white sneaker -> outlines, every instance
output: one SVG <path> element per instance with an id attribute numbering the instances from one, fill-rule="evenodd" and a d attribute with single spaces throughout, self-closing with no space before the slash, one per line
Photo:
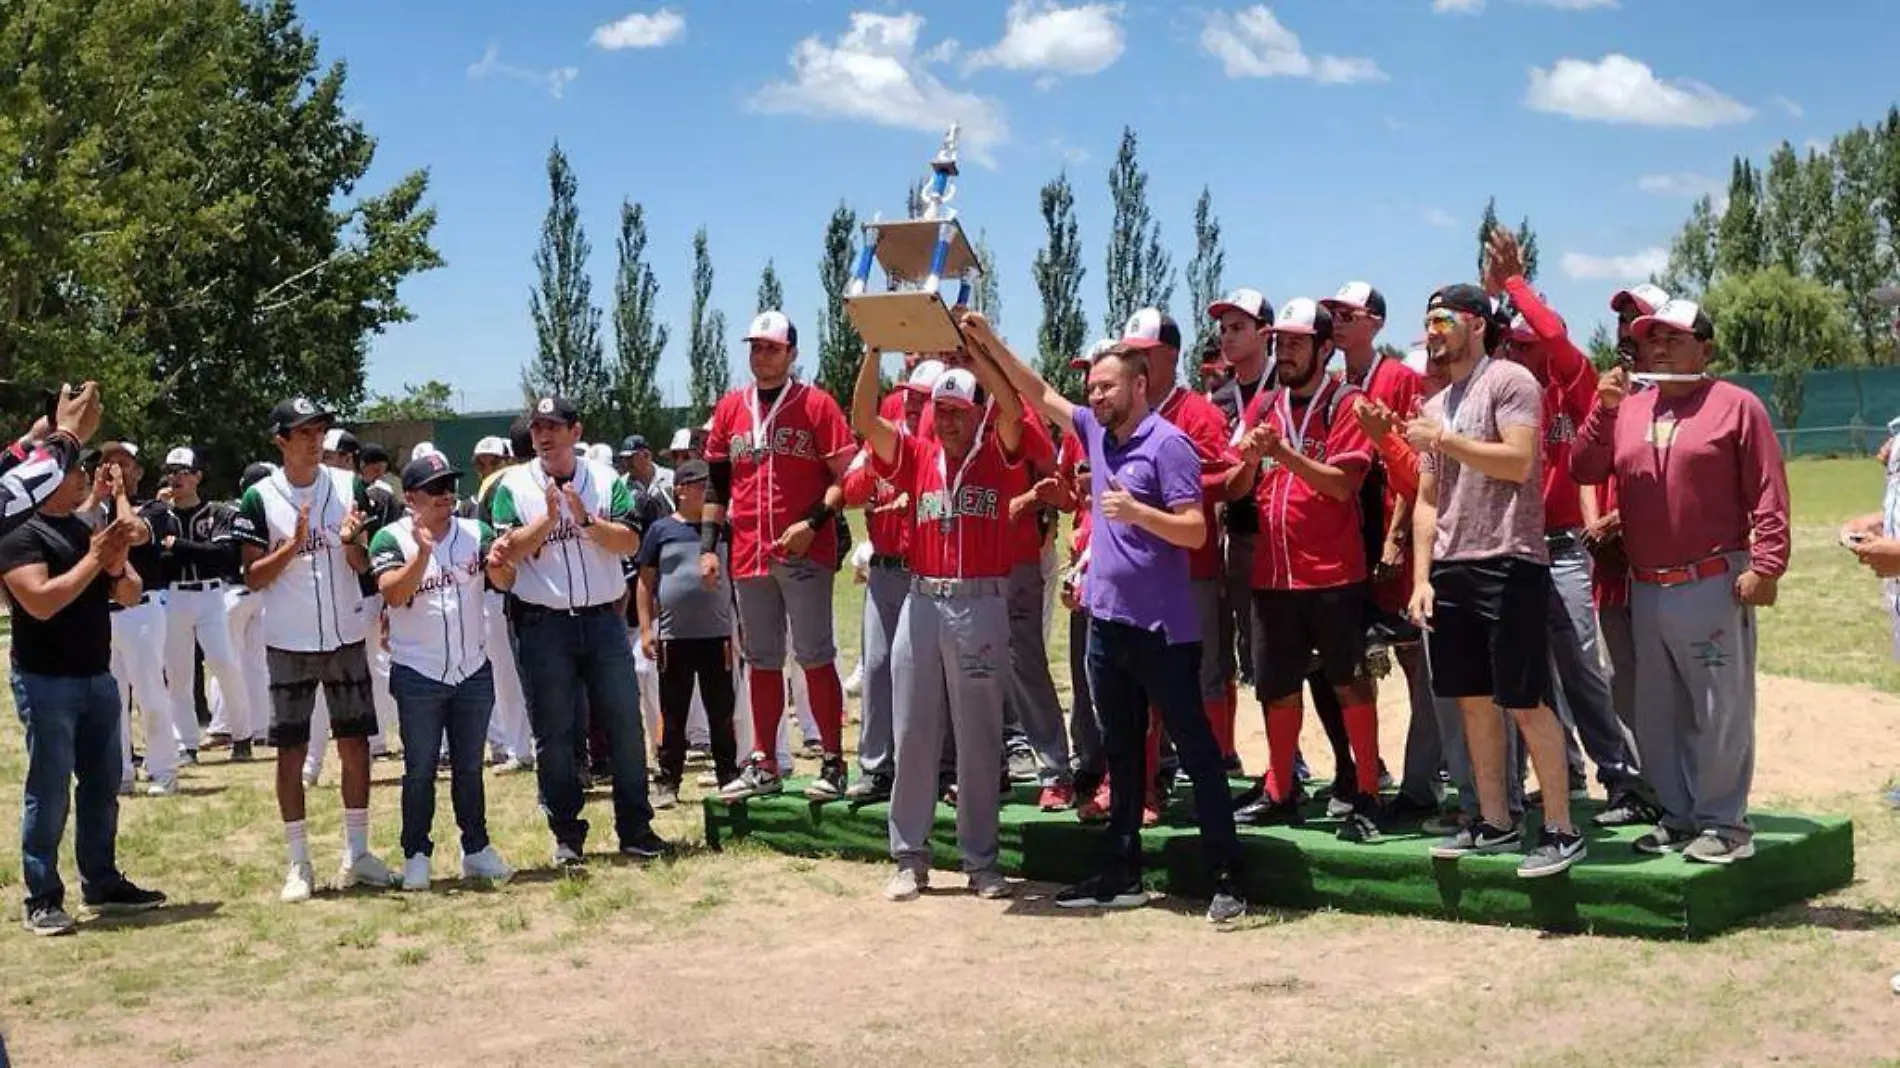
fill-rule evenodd
<path id="1" fill-rule="evenodd" d="M 320 769 L 313 769 L 306 767 L 302 774 L 302 781 L 306 789 L 314 789 L 318 787 L 321 777 L 321 773 Z"/>
<path id="2" fill-rule="evenodd" d="M 345 863 L 339 874 L 340 888 L 345 889 L 358 886 L 386 889 L 397 883 L 396 876 L 382 859 L 373 853 L 365 853 Z"/>
<path id="3" fill-rule="evenodd" d="M 843 684 L 843 692 L 849 696 L 857 696 L 861 694 L 864 677 L 864 668 L 861 661 L 854 669 Z"/>
<path id="4" fill-rule="evenodd" d="M 901 868 L 886 883 L 884 894 L 887 900 L 893 902 L 905 902 L 915 900 L 929 884 L 929 871 Z"/>
<path id="5" fill-rule="evenodd" d="M 465 879 L 483 879 L 495 884 L 507 883 L 514 874 L 514 870 L 503 859 L 492 844 L 475 854 L 465 855 L 462 860 L 462 874 Z"/>
<path id="6" fill-rule="evenodd" d="M 532 770 L 532 765 L 514 757 L 509 757 L 494 765 L 493 773 L 497 775 L 510 775 Z"/>
<path id="7" fill-rule="evenodd" d="M 401 884 L 401 890 L 412 892 L 426 891 L 430 888 L 431 872 L 431 858 L 420 853 L 406 858 L 404 865 Z"/>
<path id="8" fill-rule="evenodd" d="M 148 784 L 144 792 L 147 797 L 167 797 L 176 796 L 180 791 L 179 782 L 175 776 L 165 776 L 153 780 Z"/>
<path id="9" fill-rule="evenodd" d="M 581 853 L 564 844 L 557 844 L 554 850 L 552 860 L 556 869 L 565 872 L 571 872 L 585 870 L 585 860 Z"/>
<path id="10" fill-rule="evenodd" d="M 307 901 L 312 897 L 314 882 L 313 866 L 306 862 L 291 864 L 279 899 L 285 903 L 297 903 Z"/>

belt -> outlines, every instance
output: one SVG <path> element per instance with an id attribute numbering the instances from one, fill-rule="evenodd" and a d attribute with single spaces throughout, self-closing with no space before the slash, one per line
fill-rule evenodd
<path id="1" fill-rule="evenodd" d="M 960 579 L 913 576 L 911 584 L 912 592 L 934 599 L 943 600 L 990 595 L 1003 596 L 1007 594 L 1007 580 L 1000 578 L 982 578 Z"/>
<path id="2" fill-rule="evenodd" d="M 1554 553 L 1568 552 L 1581 544 L 1581 533 L 1573 528 L 1547 532 L 1544 536 L 1548 551 Z"/>
<path id="3" fill-rule="evenodd" d="M 555 608 L 539 605 L 517 599 L 514 602 L 514 616 L 518 619 L 526 619 L 557 615 L 578 618 L 614 613 L 615 607 L 613 602 L 596 605 L 573 608 Z"/>
<path id="4" fill-rule="evenodd" d="M 899 554 L 886 554 L 874 553 L 871 557 L 869 563 L 872 568 L 906 569 L 907 565 L 906 558 Z"/>
<path id="5" fill-rule="evenodd" d="M 225 584 L 224 580 L 214 578 L 204 580 L 175 582 L 171 584 L 171 589 L 187 592 L 206 592 L 221 589 Z"/>
<path id="6" fill-rule="evenodd" d="M 109 606 L 111 612 L 118 612 L 154 603 L 157 592 L 147 592 L 142 594 L 138 602 L 130 606 L 126 606 L 116 602 L 111 602 Z"/>
<path id="7" fill-rule="evenodd" d="M 1663 587 L 1679 586 L 1728 573 L 1732 566 L 1727 557 L 1718 554 L 1690 564 L 1677 567 L 1660 569 L 1631 568 L 1631 574 L 1635 581 Z"/>

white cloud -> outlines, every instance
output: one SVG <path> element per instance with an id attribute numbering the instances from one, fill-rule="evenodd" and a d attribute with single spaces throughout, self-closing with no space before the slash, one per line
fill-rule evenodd
<path id="1" fill-rule="evenodd" d="M 1576 11 L 1598 9 L 1612 9 L 1620 7 L 1620 0 L 1515 0 L 1521 4 L 1564 10 Z M 1433 12 L 1441 14 L 1476 14 L 1482 12 L 1486 5 L 1484 0 L 1433 0 Z"/>
<path id="2" fill-rule="evenodd" d="M 1080 147 L 1067 144 L 1060 136 L 1052 139 L 1050 148 L 1068 164 L 1072 166 L 1079 166 L 1088 162 L 1091 157 L 1088 151 Z"/>
<path id="3" fill-rule="evenodd" d="M 618 20 L 596 27 L 590 41 L 596 46 L 606 50 L 639 49 L 659 48 L 674 43 L 684 35 L 686 28 L 685 17 L 669 8 L 663 7 L 652 13 L 637 12 L 629 14 Z"/>
<path id="4" fill-rule="evenodd" d="M 1783 95 L 1777 95 L 1771 98 L 1771 103 L 1782 110 L 1790 116 L 1799 119 L 1805 117 L 1805 109 L 1797 102 Z"/>
<path id="5" fill-rule="evenodd" d="M 1726 190 L 1726 183 L 1714 177 L 1691 172 L 1645 174 L 1639 177 L 1636 187 L 1641 191 L 1659 195 L 1684 197 L 1693 199 L 1705 195 L 1720 195 Z"/>
<path id="6" fill-rule="evenodd" d="M 1548 70 L 1532 67 L 1524 102 L 1529 109 L 1564 115 L 1580 120 L 1660 126 L 1706 128 L 1743 122 L 1753 117 L 1755 110 L 1705 84 L 1691 80 L 1661 81 L 1645 63 L 1612 53 L 1596 63 L 1565 57 Z"/>
<path id="7" fill-rule="evenodd" d="M 1387 76 L 1372 59 L 1327 55 L 1309 56 L 1296 35 L 1284 27 L 1265 4 L 1258 4 L 1235 13 L 1218 12 L 1208 15 L 1200 40 L 1203 50 L 1221 60 L 1228 78 L 1292 77 L 1308 79 L 1320 84 L 1344 84 L 1387 81 Z"/>
<path id="8" fill-rule="evenodd" d="M 1420 215 L 1421 220 L 1427 225 L 1438 228 L 1449 229 L 1455 228 L 1458 224 L 1457 219 L 1446 210 L 1436 207 L 1430 207 L 1423 210 Z"/>
<path id="9" fill-rule="evenodd" d="M 1568 251 L 1561 257 L 1561 268 L 1566 276 L 1573 280 L 1624 281 L 1638 281 L 1667 270 L 1668 252 L 1660 247 L 1651 247 L 1631 254 L 1603 256 Z"/>
<path id="10" fill-rule="evenodd" d="M 466 72 L 468 79 L 472 81 L 484 80 L 490 77 L 499 77 L 545 88 L 554 99 L 562 99 L 566 88 L 580 75 L 577 67 L 565 66 L 544 70 L 534 70 L 513 65 L 500 60 L 500 47 L 490 44 L 481 59 L 469 65 Z"/>
<path id="11" fill-rule="evenodd" d="M 991 150 L 1008 140 L 1007 122 L 1001 106 L 993 99 L 949 88 L 929 70 L 925 57 L 938 53 L 942 46 L 920 55 L 916 45 L 925 20 L 917 14 L 885 15 L 854 11 L 848 29 L 832 44 L 815 35 L 801 40 L 790 53 L 791 79 L 767 84 L 751 96 L 749 107 L 764 113 L 852 119 L 894 128 L 940 133 L 954 121 L 962 124 L 962 146 L 971 158 L 987 166 L 995 166 Z"/>
<path id="12" fill-rule="evenodd" d="M 1005 35 L 995 45 L 971 54 L 965 65 L 966 72 L 991 66 L 1020 71 L 1034 71 L 1049 75 L 1083 76 L 1097 74 L 1115 63 L 1126 50 L 1125 35 L 1118 21 L 1124 8 L 1118 3 L 1088 3 L 1065 8 L 1052 0 L 1014 0 L 1007 11 Z"/>
<path id="13" fill-rule="evenodd" d="M 1485 0 L 1433 0 L 1433 9 L 1434 13 L 1475 14 L 1482 11 L 1485 5 Z"/>

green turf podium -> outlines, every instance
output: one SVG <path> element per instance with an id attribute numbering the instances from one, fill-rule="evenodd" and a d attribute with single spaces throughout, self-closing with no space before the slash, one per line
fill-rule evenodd
<path id="1" fill-rule="evenodd" d="M 1852 823 L 1845 818 L 1779 813 L 1755 813 L 1757 855 L 1727 867 L 1692 864 L 1679 856 L 1647 857 L 1629 846 L 1646 828 L 1587 831 L 1589 858 L 1561 876 L 1519 879 L 1516 855 L 1439 860 L 1429 856 L 1432 839 L 1416 831 L 1395 831 L 1369 846 L 1336 840 L 1337 821 L 1324 817 L 1324 802 L 1313 802 L 1304 828 L 1241 828 L 1245 889 L 1251 903 L 1280 907 L 1414 915 L 1465 922 L 1660 938 L 1709 936 L 1761 914 L 1846 885 L 1854 878 Z M 802 798 L 803 780 L 788 782 L 784 795 L 729 804 L 710 798 L 703 803 L 708 844 L 742 840 L 788 854 L 888 862 L 887 804 L 815 803 Z M 1035 805 L 1035 788 L 1019 786 L 1002 809 L 1000 861 L 1006 873 L 1055 884 L 1078 880 L 1093 872 L 1102 829 L 1078 823 L 1073 812 L 1043 813 Z M 1145 830 L 1142 837 L 1149 888 L 1205 897 L 1207 882 L 1188 801 L 1177 796 L 1159 827 Z M 956 870 L 954 810 L 940 803 L 932 839 L 935 867 Z M 1580 821 L 1595 809 L 1579 806 Z"/>

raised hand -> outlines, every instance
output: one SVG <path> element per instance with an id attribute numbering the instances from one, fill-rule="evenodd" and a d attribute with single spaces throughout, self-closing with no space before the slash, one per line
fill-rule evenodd
<path id="1" fill-rule="evenodd" d="M 97 382 L 86 382 L 76 392 L 68 385 L 63 385 L 56 401 L 54 420 L 55 429 L 65 432 L 80 442 L 88 441 L 97 430 L 103 411 L 103 406 Z"/>
<path id="2" fill-rule="evenodd" d="M 583 522 L 589 514 L 589 509 L 573 483 L 570 482 L 561 487 L 562 498 L 566 501 L 572 517 L 577 523 Z"/>
<path id="3" fill-rule="evenodd" d="M 1485 270 L 1483 280 L 1484 288 L 1493 295 L 1503 292 L 1505 283 L 1509 278 L 1522 275 L 1524 271 L 1523 254 L 1514 235 L 1506 229 L 1494 229 L 1487 242 Z"/>
<path id="4" fill-rule="evenodd" d="M 1382 402 L 1368 398 L 1354 407 L 1355 417 L 1363 433 L 1376 442 L 1386 436 L 1399 422 L 1397 415 Z"/>
<path id="5" fill-rule="evenodd" d="M 1620 364 L 1599 375 L 1597 397 L 1599 406 L 1609 410 L 1615 410 L 1628 395 L 1630 384 L 1629 371 Z"/>
<path id="6" fill-rule="evenodd" d="M 434 534 L 426 527 L 420 524 L 414 524 L 412 530 L 419 554 L 427 554 L 432 553 L 436 543 Z"/>
<path id="7" fill-rule="evenodd" d="M 309 540 L 310 528 L 311 510 L 308 503 L 299 506 L 297 519 L 292 534 L 292 542 L 300 549 Z"/>
<path id="8" fill-rule="evenodd" d="M 1111 477 L 1099 503 L 1102 514 L 1108 520 L 1120 522 L 1135 522 L 1139 517 L 1141 505 L 1120 483 L 1118 478 Z"/>
<path id="9" fill-rule="evenodd" d="M 353 505 L 347 514 L 339 530 L 338 535 L 340 542 L 347 545 L 355 542 L 367 523 L 367 516 L 359 509 Z"/>

